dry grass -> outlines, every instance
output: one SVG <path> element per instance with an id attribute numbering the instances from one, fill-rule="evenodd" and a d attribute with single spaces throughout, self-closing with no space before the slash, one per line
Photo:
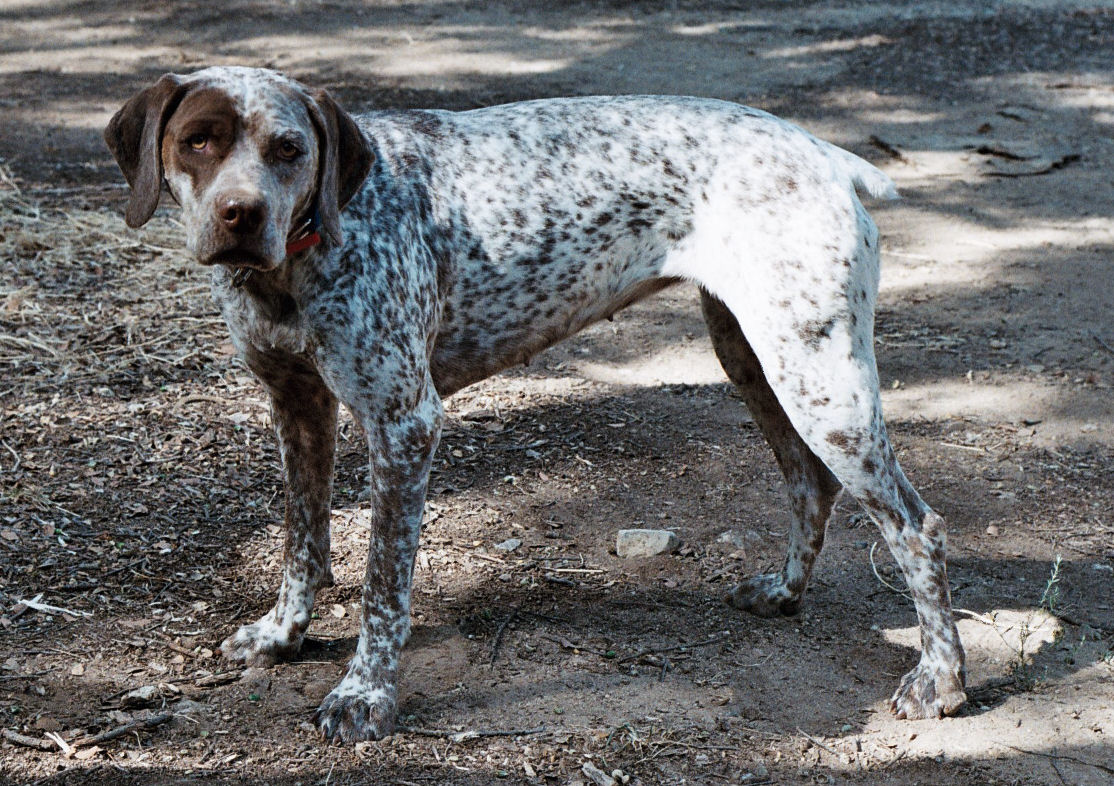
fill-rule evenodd
<path id="1" fill-rule="evenodd" d="M 160 216 L 140 233 L 128 230 L 119 215 L 101 210 L 43 206 L 22 193 L 4 169 L 0 171 L 0 215 L 4 216 L 0 239 L 0 256 L 7 260 L 8 272 L 0 289 L 0 311 L 4 327 L 0 370 L 13 389 L 40 391 L 64 381 L 70 385 L 107 386 L 110 395 L 114 386 L 143 383 L 138 373 L 145 365 L 158 364 L 171 368 L 197 367 L 205 362 L 204 353 L 219 344 L 223 328 L 204 295 L 208 288 L 194 277 L 187 277 L 177 224 Z"/>

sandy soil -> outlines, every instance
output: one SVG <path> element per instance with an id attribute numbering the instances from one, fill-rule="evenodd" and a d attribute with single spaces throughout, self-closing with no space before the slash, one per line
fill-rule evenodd
<path id="1" fill-rule="evenodd" d="M 1113 3 L 1103 2 L 637 2 L 633 3 L 333 2 L 118 3 L 8 0 L 0 5 L 0 241 L 5 271 L 0 281 L 0 715 L 0 783 L 594 784 L 592 767 L 636 784 L 1108 784 L 1114 781 L 1114 395 L 1114 175 Z M 889 427 L 909 476 L 950 523 L 950 576 L 969 658 L 971 702 L 959 718 L 897 722 L 884 705 L 898 678 L 917 661 L 915 615 L 877 533 L 852 502 L 841 502 L 804 611 L 796 618 L 762 621 L 728 609 L 718 600 L 732 580 L 779 564 L 788 520 L 781 475 L 711 354 L 692 291 L 676 290 L 628 310 L 518 369 L 452 398 L 428 507 L 402 691 L 401 721 L 411 730 L 351 749 L 323 746 L 306 721 L 353 651 L 364 552 L 363 459 L 350 423 L 344 424 L 333 531 L 337 585 L 319 597 L 319 618 L 299 661 L 268 670 L 232 669 L 213 652 L 228 631 L 268 609 L 279 576 L 281 489 L 265 400 L 231 350 L 206 293 L 205 276 L 176 251 L 179 233 L 168 210 L 140 233 L 122 227 L 123 182 L 100 141 L 100 128 L 125 97 L 163 72 L 219 63 L 269 65 L 331 90 L 352 110 L 401 106 L 473 107 L 523 98 L 592 93 L 686 93 L 736 100 L 776 112 L 878 163 L 898 182 L 904 201 L 872 208 L 885 240 L 877 342 Z M 613 555 L 617 528 L 670 527 L 686 544 L 678 554 L 630 563 Z M 130 732 L 109 741 L 92 738 L 130 723 Z M 522 542 L 510 553 L 493 548 L 510 537 Z"/>

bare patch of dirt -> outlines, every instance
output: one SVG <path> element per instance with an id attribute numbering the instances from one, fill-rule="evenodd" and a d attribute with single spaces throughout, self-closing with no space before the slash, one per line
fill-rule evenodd
<path id="1" fill-rule="evenodd" d="M 721 2 L 566 3 L 338 2 L 118 3 L 13 0 L 0 8 L 0 133 L 6 141 L 0 190 L 0 402 L 0 728 L 0 783 L 592 784 L 595 769 L 643 784 L 798 783 L 1107 784 L 1114 775 L 1114 517 L 1114 263 L 1112 9 L 1107 3 Z M 213 653 L 225 634 L 271 606 L 281 551 L 281 483 L 265 398 L 232 353 L 200 272 L 183 255 L 170 209 L 140 233 L 122 226 L 123 182 L 98 137 L 109 115 L 132 92 L 164 72 L 214 63 L 267 64 L 334 91 L 351 110 L 401 106 L 471 107 L 524 98 L 589 93 L 690 93 L 741 101 L 779 113 L 881 164 L 898 182 L 904 201 L 872 208 L 885 240 L 877 341 L 890 430 L 908 474 L 950 524 L 950 581 L 969 655 L 970 704 L 959 717 L 937 722 L 896 722 L 884 706 L 898 678 L 916 662 L 916 616 L 876 532 L 851 501 L 840 504 L 804 612 L 794 619 L 755 620 L 720 603 L 732 581 L 779 565 L 788 521 L 781 474 L 710 354 L 693 292 L 678 289 L 630 309 L 518 369 L 454 396 L 433 478 L 415 588 L 413 637 L 405 653 L 399 733 L 385 742 L 328 748 L 307 723 L 352 652 L 366 539 L 360 497 L 366 464 L 350 422 L 343 423 L 333 526 L 336 586 L 324 592 L 301 659 L 268 670 L 231 668 Z M 628 526 L 669 527 L 685 542 L 677 554 L 634 562 L 614 556 L 615 530 Z"/>

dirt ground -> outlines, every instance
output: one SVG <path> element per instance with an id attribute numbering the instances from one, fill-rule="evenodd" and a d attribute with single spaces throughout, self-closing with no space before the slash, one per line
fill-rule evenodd
<path id="1" fill-rule="evenodd" d="M 1114 182 L 1114 3 L 1045 0 L 657 2 L 138 2 L 0 2 L 0 469 L 0 784 L 597 784 L 610 776 L 629 784 L 1109 784 L 1114 782 Z M 178 252 L 180 231 L 167 207 L 141 232 L 124 229 L 122 179 L 100 141 L 100 129 L 125 97 L 166 71 L 229 63 L 272 66 L 333 91 L 351 111 L 393 107 L 469 108 L 525 98 L 596 93 L 684 93 L 741 101 L 780 114 L 874 161 L 896 179 L 905 199 L 871 207 L 885 240 L 877 346 L 889 427 L 908 475 L 950 524 L 950 580 L 969 659 L 969 704 L 958 718 L 897 722 L 885 708 L 890 692 L 917 660 L 916 616 L 875 529 L 850 500 L 839 505 L 805 608 L 797 618 L 757 620 L 720 603 L 733 579 L 779 566 L 789 521 L 782 480 L 764 443 L 712 357 L 693 291 L 677 289 L 630 309 L 518 369 L 454 396 L 432 481 L 401 693 L 400 734 L 350 748 L 324 746 L 307 721 L 355 648 L 357 595 L 364 564 L 363 456 L 350 422 L 343 423 L 333 523 L 336 585 L 319 596 L 318 616 L 299 660 L 267 670 L 232 668 L 214 652 L 225 635 L 272 605 L 281 550 L 281 486 L 266 401 L 232 351 L 207 294 L 207 275 Z M 615 531 L 628 526 L 669 527 L 685 542 L 678 554 L 631 562 L 614 556 Z"/>

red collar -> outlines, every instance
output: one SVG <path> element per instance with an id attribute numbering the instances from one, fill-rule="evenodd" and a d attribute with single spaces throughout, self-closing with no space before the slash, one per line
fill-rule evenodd
<path id="1" fill-rule="evenodd" d="M 320 217 L 316 207 L 311 217 L 298 229 L 293 237 L 287 241 L 285 249 L 287 257 L 312 247 L 320 243 L 322 239 L 318 229 L 320 222 Z"/>

